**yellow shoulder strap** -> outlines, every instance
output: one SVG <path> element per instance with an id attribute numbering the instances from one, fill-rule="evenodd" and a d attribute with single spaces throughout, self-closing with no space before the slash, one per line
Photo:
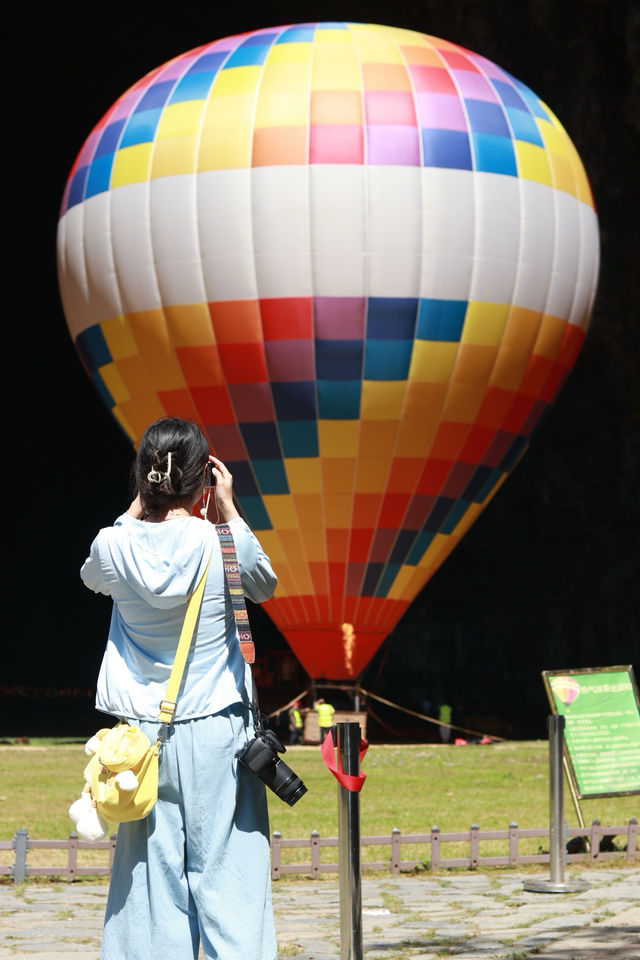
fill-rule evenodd
<path id="1" fill-rule="evenodd" d="M 199 583 L 189 599 L 183 625 L 165 695 L 165 699 L 161 701 L 158 722 L 165 723 L 171 723 L 176 707 L 177 698 L 187 657 L 201 604 L 210 563 L 210 559 Z"/>

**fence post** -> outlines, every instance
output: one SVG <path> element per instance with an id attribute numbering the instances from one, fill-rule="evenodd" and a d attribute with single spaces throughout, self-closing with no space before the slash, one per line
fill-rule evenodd
<path id="1" fill-rule="evenodd" d="M 518 855 L 518 826 L 515 822 L 511 822 L 509 826 L 509 864 L 512 866 L 517 865 Z"/>
<path id="2" fill-rule="evenodd" d="M 434 825 L 431 830 L 431 871 L 433 872 L 437 870 L 440 864 L 440 830 L 438 826 Z"/>
<path id="3" fill-rule="evenodd" d="M 470 867 L 473 869 L 477 868 L 479 861 L 479 826 L 475 823 L 471 825 L 470 832 Z"/>
<path id="4" fill-rule="evenodd" d="M 26 858 L 29 842 L 28 834 L 26 828 L 20 828 L 16 833 L 13 839 L 13 846 L 15 853 L 14 865 L 12 871 L 15 884 L 19 884 L 24 883 L 28 875 L 28 870 Z"/>
<path id="5" fill-rule="evenodd" d="M 635 858 L 637 842 L 638 828 L 638 822 L 635 818 L 631 818 L 628 823 L 627 846 L 627 852 L 626 859 L 632 862 Z"/>
<path id="6" fill-rule="evenodd" d="M 271 844 L 271 876 L 272 880 L 276 880 L 280 877 L 281 854 L 281 833 L 278 831 L 274 831 L 272 835 Z"/>
<path id="7" fill-rule="evenodd" d="M 68 839 L 67 877 L 70 882 L 74 880 L 77 874 L 77 864 L 78 836 L 76 832 L 70 832 Z"/>
<path id="8" fill-rule="evenodd" d="M 341 960 L 363 960 L 361 887 L 360 812 L 358 791 L 348 789 L 339 783 L 338 787 L 339 803 L 338 814 L 340 917 Z M 361 729 L 358 722 L 338 722 L 336 726 L 338 751 L 343 772 L 348 775 L 359 776 Z"/>
<path id="9" fill-rule="evenodd" d="M 319 834 L 318 830 L 312 830 L 310 837 L 311 863 L 311 870 L 313 878 L 317 879 L 320 874 Z"/>
<path id="10" fill-rule="evenodd" d="M 109 876 L 110 878 L 113 867 L 116 846 L 117 838 L 117 834 L 111 834 L 109 840 Z"/>
<path id="11" fill-rule="evenodd" d="M 400 841 L 401 831 L 396 827 L 392 828 L 391 843 L 391 872 L 394 874 L 399 874 L 400 870 Z"/>
<path id="12" fill-rule="evenodd" d="M 600 825 L 601 827 L 600 820 L 596 819 L 592 821 L 589 845 L 590 845 L 589 855 L 589 859 L 592 864 L 597 861 L 600 851 L 601 836 Z"/>
<path id="13" fill-rule="evenodd" d="M 549 752 L 550 827 L 549 832 L 550 860 L 550 880 L 526 880 L 523 885 L 525 891 L 534 892 L 562 893 L 586 889 L 589 885 L 581 880 L 565 881 L 564 874 L 564 867 L 566 856 L 566 846 L 563 793 L 563 749 L 565 716 L 553 714 L 548 716 Z"/>

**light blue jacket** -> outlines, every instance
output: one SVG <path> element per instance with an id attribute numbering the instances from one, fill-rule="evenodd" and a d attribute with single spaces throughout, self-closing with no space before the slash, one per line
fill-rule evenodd
<path id="1" fill-rule="evenodd" d="M 239 649 L 231 599 L 226 586 L 218 537 L 211 523 L 192 516 L 156 523 L 143 522 L 123 513 L 112 526 L 99 531 L 80 573 L 87 588 L 112 597 L 113 607 L 109 635 L 97 683 L 96 706 L 99 711 L 131 719 L 156 719 L 166 688 L 190 594 L 197 585 L 211 555 L 211 561 L 196 633 L 188 658 L 175 716 L 179 720 L 209 715 L 242 700 L 247 701 L 248 668 Z M 273 594 L 277 581 L 267 556 L 245 522 L 237 517 L 231 523 L 245 596 L 255 602 L 265 601 Z"/>

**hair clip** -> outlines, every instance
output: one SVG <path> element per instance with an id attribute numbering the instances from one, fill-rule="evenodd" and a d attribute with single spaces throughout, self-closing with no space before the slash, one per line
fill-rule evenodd
<path id="1" fill-rule="evenodd" d="M 167 470 L 163 472 L 153 469 L 147 474 L 147 479 L 149 483 L 159 484 L 166 480 L 170 480 L 171 468 L 171 463 L 172 453 L 168 451 L 167 458 Z"/>

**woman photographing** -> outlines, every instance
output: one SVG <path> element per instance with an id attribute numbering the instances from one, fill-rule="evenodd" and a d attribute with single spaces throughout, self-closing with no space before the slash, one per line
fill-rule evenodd
<path id="1" fill-rule="evenodd" d="M 253 737 L 249 669 L 240 651 L 230 596 L 226 586 L 219 540 L 212 524 L 192 514 L 205 492 L 214 496 L 218 519 L 231 527 L 245 596 L 258 604 L 271 597 L 277 581 L 266 554 L 234 506 L 231 475 L 220 460 L 209 455 L 207 440 L 195 423 L 168 417 L 151 425 L 142 437 L 133 467 L 136 495 L 128 510 L 96 536 L 80 575 L 88 588 L 113 598 L 113 608 L 107 644 L 97 683 L 96 709 L 139 726 L 153 743 L 158 734 L 158 712 L 167 684 L 189 597 L 209 565 L 200 613 L 186 665 L 174 718 L 160 752 L 158 800 L 147 819 L 120 824 L 106 912 L 100 960 L 196 960 L 200 946 L 208 960 L 275 960 L 277 952 L 271 903 L 268 819 L 264 783 L 236 761 L 236 753 Z"/>

